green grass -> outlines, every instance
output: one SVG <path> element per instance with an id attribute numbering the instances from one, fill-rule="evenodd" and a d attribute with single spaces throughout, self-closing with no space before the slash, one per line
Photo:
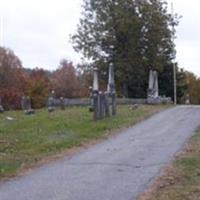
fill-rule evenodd
<path id="1" fill-rule="evenodd" d="M 53 113 L 49 113 L 45 110 L 37 110 L 35 115 L 26 116 L 23 112 L 19 111 L 6 112 L 0 115 L 0 179 L 8 178 L 16 174 L 23 169 L 33 165 L 42 159 L 61 152 L 64 150 L 80 146 L 92 140 L 95 140 L 101 138 L 105 138 L 110 134 L 121 128 L 130 126 L 160 110 L 166 108 L 165 106 L 142 106 L 135 110 L 131 110 L 128 106 L 119 106 L 117 117 L 107 118 L 101 121 L 95 122 L 92 119 L 92 113 L 88 113 L 88 108 L 84 107 L 76 107 L 66 108 L 66 111 L 57 110 Z M 11 121 L 7 119 L 8 116 L 15 119 Z"/>
<path id="2" fill-rule="evenodd" d="M 156 185 L 153 190 L 150 194 L 148 194 L 146 198 L 141 198 L 141 200 L 200 200 L 200 128 L 186 146 L 185 150 L 179 155 L 173 163 L 172 167 L 168 169 L 164 176 L 161 177 Z"/>

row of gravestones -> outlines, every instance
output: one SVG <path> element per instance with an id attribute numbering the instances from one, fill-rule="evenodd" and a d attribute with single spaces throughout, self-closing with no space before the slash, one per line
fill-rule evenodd
<path id="1" fill-rule="evenodd" d="M 51 95 L 48 99 L 47 104 L 47 108 L 48 112 L 53 112 L 55 109 L 55 98 L 52 96 Z M 61 110 L 65 110 L 65 99 L 62 97 L 60 97 L 59 102 L 60 108 Z"/>
<path id="2" fill-rule="evenodd" d="M 21 107 L 23 111 L 26 115 L 30 115 L 35 113 L 35 112 L 31 105 L 31 100 L 29 96 L 23 96 L 21 100 Z M 55 109 L 55 99 L 52 95 L 51 93 L 51 96 L 48 98 L 47 103 L 47 108 L 48 112 L 53 112 Z M 65 102 L 63 97 L 60 97 L 60 101 L 59 102 L 60 108 L 61 110 L 65 110 Z M 1 103 L 1 98 L 0 100 L 0 113 L 3 113 L 5 111 Z"/>
<path id="3" fill-rule="evenodd" d="M 32 109 L 31 104 L 30 97 L 23 96 L 22 99 L 21 104 L 22 110 L 23 110 L 25 114 L 30 115 L 30 114 L 34 114 L 36 112 Z M 50 97 L 48 98 L 47 103 L 47 108 L 48 112 L 54 112 L 55 108 L 55 98 L 53 97 L 53 93 L 55 92 L 52 92 Z M 61 110 L 65 110 L 65 102 L 63 97 L 60 97 L 60 101 L 59 102 L 60 108 Z"/>
<path id="4" fill-rule="evenodd" d="M 97 69 L 94 69 L 94 72 L 93 87 L 90 88 L 91 110 L 94 114 L 93 115 L 93 119 L 96 120 L 101 119 L 110 115 L 109 112 L 110 103 L 109 99 L 111 99 L 111 101 L 112 115 L 116 115 L 116 96 L 114 78 L 114 68 L 112 64 L 110 64 L 109 69 L 109 75 L 108 86 L 107 91 L 103 92 L 99 91 L 98 78 L 98 74 Z M 149 75 L 149 84 L 147 96 L 147 102 L 150 104 L 171 103 L 171 98 L 165 97 L 160 97 L 159 95 L 158 82 L 158 75 L 157 71 L 153 70 L 150 70 Z M 30 97 L 27 96 L 23 96 L 21 102 L 21 107 L 25 114 L 32 114 L 35 112 L 34 111 L 31 106 L 31 102 Z M 47 105 L 48 112 L 53 112 L 55 109 L 55 104 L 54 91 L 52 91 L 50 97 L 48 98 Z M 64 99 L 62 96 L 60 99 L 60 107 L 63 111 L 65 108 L 65 104 Z M 1 104 L 1 98 L 0 100 L 0 113 L 4 112 L 4 108 Z"/>

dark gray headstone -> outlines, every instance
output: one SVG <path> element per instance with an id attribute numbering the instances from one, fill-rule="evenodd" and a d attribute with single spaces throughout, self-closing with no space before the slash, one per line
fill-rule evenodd
<path id="1" fill-rule="evenodd" d="M 4 107 L 3 109 L 1 98 L 0 99 L 0 113 L 3 113 L 4 111 Z"/>
<path id="2" fill-rule="evenodd" d="M 89 96 L 90 102 L 89 111 L 92 112 L 94 111 L 94 107 L 93 96 L 93 89 L 91 85 L 89 88 Z"/>
<path id="3" fill-rule="evenodd" d="M 54 99 L 51 95 L 48 99 L 47 104 L 47 108 L 48 112 L 53 112 L 55 110 L 54 107 Z"/>
<path id="4" fill-rule="evenodd" d="M 0 105 L 0 113 L 3 113 L 5 111 L 2 105 Z"/>
<path id="5" fill-rule="evenodd" d="M 63 97 L 60 97 L 60 108 L 61 110 L 65 110 L 65 101 Z"/>
<path id="6" fill-rule="evenodd" d="M 109 73 L 108 88 L 108 92 L 111 98 L 111 110 L 112 116 L 116 115 L 116 93 L 115 89 L 114 74 L 114 67 L 112 63 L 109 66 Z"/>
<path id="7" fill-rule="evenodd" d="M 23 96 L 21 100 L 21 107 L 25 114 L 30 115 L 35 113 L 36 112 L 32 109 L 31 104 L 31 100 L 29 96 Z"/>

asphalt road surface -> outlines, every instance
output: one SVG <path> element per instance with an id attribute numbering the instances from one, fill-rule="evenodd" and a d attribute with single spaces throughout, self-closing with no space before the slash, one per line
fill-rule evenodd
<path id="1" fill-rule="evenodd" d="M 155 115 L 148 119 L 124 131 L 120 134 L 80 152 L 70 157 L 66 157 L 44 166 L 35 169 L 28 175 L 0 184 L 0 200 L 134 200 L 149 184 L 154 177 L 157 176 L 161 168 L 171 161 L 174 155 L 182 146 L 200 124 L 200 106 L 178 106 Z"/>

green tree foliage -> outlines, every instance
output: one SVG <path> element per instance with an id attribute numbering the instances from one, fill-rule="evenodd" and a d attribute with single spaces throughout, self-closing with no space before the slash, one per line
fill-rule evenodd
<path id="1" fill-rule="evenodd" d="M 187 72 L 185 72 L 182 68 L 180 69 L 177 68 L 176 72 L 177 80 L 177 102 L 183 104 L 184 104 L 186 100 L 187 90 L 188 85 L 187 78 Z"/>
<path id="2" fill-rule="evenodd" d="M 165 65 L 163 70 L 159 75 L 159 86 L 160 90 L 159 91 L 161 96 L 164 96 L 171 97 L 173 101 L 174 97 L 174 83 L 173 64 Z M 176 70 L 177 88 L 177 102 L 180 103 L 185 103 L 187 90 L 188 85 L 187 82 L 187 71 L 186 73 L 183 69 L 179 69 L 177 66 L 177 62 L 176 65 Z"/>
<path id="3" fill-rule="evenodd" d="M 159 75 L 159 92 L 161 96 L 162 96 L 166 95 L 164 96 L 171 97 L 173 100 L 174 98 L 174 87 L 173 70 L 173 64 L 167 64 L 169 65 L 165 65 L 162 72 Z"/>
<path id="4" fill-rule="evenodd" d="M 92 61 L 91 65 L 99 68 L 100 72 L 108 70 L 108 64 L 113 63 L 115 67 L 117 88 L 119 94 L 131 97 L 145 96 L 146 92 L 149 69 L 155 69 L 162 72 L 164 66 L 170 64 L 173 56 L 172 50 L 173 50 L 172 32 L 169 27 L 172 23 L 177 26 L 177 20 L 174 21 L 171 16 L 167 12 L 167 6 L 165 1 L 157 0 L 85 0 L 83 16 L 78 26 L 77 33 L 71 37 L 76 51 L 83 53 L 84 57 Z"/>

